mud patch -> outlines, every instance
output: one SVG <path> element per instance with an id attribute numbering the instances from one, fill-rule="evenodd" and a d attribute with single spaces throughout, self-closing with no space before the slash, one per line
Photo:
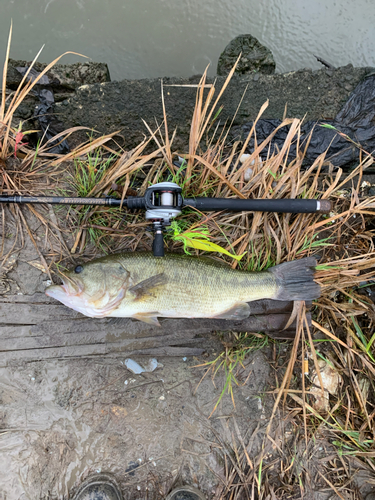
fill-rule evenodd
<path id="1" fill-rule="evenodd" d="M 66 498 L 87 475 L 109 471 L 117 476 L 126 498 L 142 498 L 146 493 L 157 498 L 161 490 L 167 492 L 173 483 L 179 481 L 197 485 L 208 495 L 212 495 L 224 474 L 222 456 L 222 444 L 217 437 L 231 442 L 234 430 L 232 421 L 234 416 L 243 435 L 248 435 L 269 412 L 267 398 L 264 394 L 269 373 L 269 366 L 264 353 L 258 351 L 248 358 L 239 378 L 247 384 L 235 388 L 235 408 L 226 394 L 213 416 L 207 419 L 220 395 L 224 382 L 224 373 L 217 373 L 214 385 L 208 376 L 197 387 L 205 368 L 196 368 L 197 359 L 159 358 L 164 366 L 151 373 L 135 375 L 125 368 L 121 360 L 96 359 L 56 360 L 30 363 L 2 368 L 0 372 L 0 414 L 1 418 L 0 451 L 0 491 L 9 500 L 26 496 L 30 498 Z"/>

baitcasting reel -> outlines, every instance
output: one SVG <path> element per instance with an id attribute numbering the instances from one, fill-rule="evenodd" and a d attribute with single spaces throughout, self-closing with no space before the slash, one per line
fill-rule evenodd
<path id="1" fill-rule="evenodd" d="M 176 184 L 172 182 L 162 182 L 147 188 L 144 197 L 129 197 L 123 200 L 123 205 L 132 210 L 142 209 L 146 210 L 145 218 L 152 223 L 152 230 L 154 234 L 153 249 L 154 257 L 164 257 L 163 231 L 170 225 L 171 219 L 178 216 L 184 208 L 189 206 L 197 209 L 202 212 L 207 211 L 221 211 L 225 210 L 234 212 L 251 211 L 287 213 L 328 213 L 331 209 L 331 202 L 327 200 L 299 199 L 249 199 L 215 198 L 200 197 L 188 199 L 182 197 L 182 189 Z M 13 203 L 87 205 L 121 206 L 121 200 L 112 197 L 98 198 L 23 196 L 0 196 L 0 203 Z"/>
<path id="2" fill-rule="evenodd" d="M 176 184 L 172 182 L 162 182 L 148 188 L 143 198 L 131 197 L 127 197 L 127 206 L 129 209 L 140 208 L 146 209 L 145 219 L 152 222 L 152 229 L 154 234 L 153 249 L 154 256 L 159 257 L 164 257 L 164 252 L 163 231 L 169 226 L 172 218 L 176 217 L 180 214 L 183 207 L 182 189 Z"/>

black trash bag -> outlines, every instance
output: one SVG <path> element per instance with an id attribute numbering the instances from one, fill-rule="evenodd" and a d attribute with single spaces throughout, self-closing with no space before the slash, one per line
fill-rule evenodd
<path id="1" fill-rule="evenodd" d="M 42 132 L 38 133 L 39 139 L 41 139 L 43 144 L 64 130 L 63 124 L 57 120 L 53 112 L 54 96 L 52 88 L 49 79 L 46 74 L 42 76 L 31 92 L 38 97 L 40 102 L 35 108 L 34 117 L 38 122 Z M 49 143 L 48 152 L 54 154 L 65 154 L 69 152 L 70 148 L 66 140 L 57 139 Z M 28 75 L 28 80 L 34 81 L 40 73 L 33 68 L 32 67 Z M 16 69 L 23 75 L 25 74 L 28 69 L 27 67 L 17 67 Z"/>
<path id="2" fill-rule="evenodd" d="M 39 134 L 43 140 L 45 142 L 55 137 L 58 133 L 62 132 L 64 128 L 61 122 L 58 121 L 53 112 L 53 108 L 54 100 L 53 93 L 45 88 L 42 88 L 38 95 L 40 102 L 35 108 L 34 117 L 37 119 L 43 134 Z M 69 152 L 70 148 L 66 140 L 57 139 L 50 142 L 48 150 L 49 153 L 58 154 L 65 154 Z"/>
<path id="3" fill-rule="evenodd" d="M 326 160 L 331 162 L 335 166 L 344 167 L 359 160 L 359 149 L 345 138 L 339 135 L 336 130 L 321 126 L 327 124 L 332 126 L 360 145 L 366 152 L 373 153 L 375 149 L 375 75 L 371 74 L 359 83 L 344 106 L 333 120 L 308 121 L 302 125 L 301 130 L 300 144 L 303 150 L 304 146 L 307 142 L 310 132 L 312 131 L 311 139 L 304 158 L 304 163 L 312 164 L 319 155 L 327 151 Z M 258 146 L 262 142 L 281 124 L 281 120 L 271 119 L 262 119 L 257 122 L 255 129 Z M 272 154 L 280 151 L 290 130 L 288 125 L 278 130 L 275 135 L 259 155 L 265 157 L 268 153 Z M 296 156 L 296 140 L 291 145 L 287 161 L 292 161 Z M 247 135 L 254 123 L 249 122 L 241 127 L 242 135 Z M 252 137 L 245 153 L 250 153 L 254 151 L 254 137 Z"/>

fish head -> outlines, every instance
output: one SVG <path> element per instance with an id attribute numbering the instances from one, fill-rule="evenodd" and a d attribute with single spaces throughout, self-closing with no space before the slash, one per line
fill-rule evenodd
<path id="1" fill-rule="evenodd" d="M 54 298 L 69 307 L 90 317 L 102 317 L 106 316 L 117 307 L 126 294 L 127 289 L 129 288 L 130 274 L 118 261 L 109 262 L 99 259 L 82 265 L 75 266 L 74 270 L 65 272 L 60 274 L 62 285 L 53 285 L 47 288 L 45 294 Z"/>

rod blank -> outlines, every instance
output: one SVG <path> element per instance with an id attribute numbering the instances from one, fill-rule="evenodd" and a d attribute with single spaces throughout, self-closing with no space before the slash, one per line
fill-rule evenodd
<path id="1" fill-rule="evenodd" d="M 29 196 L 0 196 L 0 203 L 8 203 L 23 204 L 27 203 L 34 204 L 54 204 L 77 205 L 121 206 L 121 200 L 112 198 L 97 198 L 93 197 L 91 198 L 69 197 L 53 197 L 35 196 L 37 197 Z M 126 200 L 124 200 L 124 205 L 126 205 Z"/>

